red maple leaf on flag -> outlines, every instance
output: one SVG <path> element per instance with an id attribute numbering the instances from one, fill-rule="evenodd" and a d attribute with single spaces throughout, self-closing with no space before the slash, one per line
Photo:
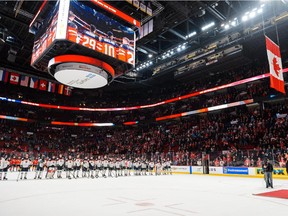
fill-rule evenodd
<path id="1" fill-rule="evenodd" d="M 277 58 L 274 57 L 273 60 L 273 68 L 275 72 L 275 73 L 279 78 L 279 74 L 281 69 L 278 63 Z"/>

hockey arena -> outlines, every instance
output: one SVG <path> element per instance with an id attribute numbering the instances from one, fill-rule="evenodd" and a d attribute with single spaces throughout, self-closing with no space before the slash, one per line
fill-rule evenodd
<path id="1" fill-rule="evenodd" d="M 64 0 L 48 1 L 9 0 L 0 2 L 0 212 L 0 216 L 101 215 L 134 216 L 245 215 L 287 215 L 288 203 L 288 100 L 287 96 L 288 52 L 288 4 L 287 0 L 221 1 L 172 1 L 144 0 L 107 1 L 101 0 Z"/>

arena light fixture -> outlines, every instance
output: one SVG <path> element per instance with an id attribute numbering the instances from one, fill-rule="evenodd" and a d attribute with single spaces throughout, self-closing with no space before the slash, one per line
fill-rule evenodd
<path id="1" fill-rule="evenodd" d="M 215 22 L 212 22 L 202 27 L 201 30 L 204 31 L 214 26 L 215 24 Z"/>
<path id="2" fill-rule="evenodd" d="M 243 20 L 244 22 L 248 20 L 248 16 L 246 15 L 245 14 L 242 18 L 242 22 Z"/>
<path id="3" fill-rule="evenodd" d="M 186 36 L 186 40 L 188 38 L 190 38 L 196 35 L 198 33 L 195 31 L 193 32 L 192 32 Z"/>
<path id="4" fill-rule="evenodd" d="M 149 54 L 148 57 L 151 58 L 154 56 L 151 54 Z"/>

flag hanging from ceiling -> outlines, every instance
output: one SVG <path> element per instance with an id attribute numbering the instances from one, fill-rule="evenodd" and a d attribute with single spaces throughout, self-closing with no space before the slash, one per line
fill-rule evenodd
<path id="1" fill-rule="evenodd" d="M 64 86 L 63 84 L 59 84 L 58 87 L 58 94 L 63 94 Z"/>
<path id="2" fill-rule="evenodd" d="M 21 86 L 28 87 L 29 79 L 29 77 L 24 75 L 21 75 L 20 84 Z"/>
<path id="3" fill-rule="evenodd" d="M 48 92 L 53 92 L 54 93 L 56 88 L 56 84 L 51 82 L 49 82 L 48 85 Z"/>
<path id="4" fill-rule="evenodd" d="M 7 82 L 8 80 L 9 73 L 5 70 L 0 70 L 0 81 L 2 81 Z"/>
<path id="5" fill-rule="evenodd" d="M 65 86 L 64 89 L 64 95 L 69 96 L 71 95 L 71 87 L 67 86 Z"/>
<path id="6" fill-rule="evenodd" d="M 10 73 L 10 83 L 16 85 L 18 85 L 20 76 L 19 74 L 15 73 L 11 72 L 13 73 Z"/>
<path id="7" fill-rule="evenodd" d="M 31 77 L 30 80 L 30 88 L 35 88 L 33 89 L 38 88 L 38 84 L 39 80 L 36 78 Z"/>
<path id="8" fill-rule="evenodd" d="M 276 90 L 285 94 L 285 84 L 283 76 L 282 65 L 281 57 L 280 52 L 279 46 L 272 41 L 271 39 L 266 36 L 266 46 L 268 59 L 269 63 L 270 73 L 270 87 L 276 89 Z"/>
<path id="9" fill-rule="evenodd" d="M 47 89 L 47 81 L 45 80 L 40 80 L 39 89 L 40 90 L 46 91 Z"/>

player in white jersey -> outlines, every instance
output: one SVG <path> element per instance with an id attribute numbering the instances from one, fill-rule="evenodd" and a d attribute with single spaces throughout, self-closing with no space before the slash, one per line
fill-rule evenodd
<path id="1" fill-rule="evenodd" d="M 98 178 L 99 176 L 100 171 L 102 170 L 102 174 L 103 172 L 103 163 L 104 161 L 105 160 L 101 161 L 101 157 L 99 155 L 98 158 L 95 163 L 96 168 L 95 177 Z M 107 169 L 107 164 L 106 167 Z"/>
<path id="2" fill-rule="evenodd" d="M 2 174 L 3 176 L 3 180 L 8 180 L 7 177 L 7 173 L 9 166 L 10 163 L 6 156 L 2 156 L 0 160 L 0 180 L 2 180 Z"/>
<path id="3" fill-rule="evenodd" d="M 137 159 L 134 159 L 133 163 L 132 167 L 133 165 L 134 175 L 134 176 L 138 174 L 138 163 Z"/>
<path id="4" fill-rule="evenodd" d="M 104 158 L 102 161 L 102 175 L 105 179 L 107 177 L 106 174 L 108 167 L 109 162 L 108 161 L 105 155 Z"/>
<path id="5" fill-rule="evenodd" d="M 57 178 L 62 178 L 62 172 L 64 168 L 65 161 L 62 155 L 63 154 L 60 154 L 58 159 L 57 160 L 56 165 L 57 163 Z"/>
<path id="6" fill-rule="evenodd" d="M 94 158 L 92 157 L 90 157 L 89 164 L 89 174 L 91 175 L 88 175 L 92 178 L 94 178 L 94 177 L 95 163 L 96 165 Z"/>
<path id="7" fill-rule="evenodd" d="M 82 177 L 89 177 L 89 164 L 88 157 L 85 157 L 82 163 Z"/>
<path id="8" fill-rule="evenodd" d="M 34 179 L 39 178 L 37 179 L 41 179 L 42 177 L 43 170 L 44 166 L 44 161 L 45 163 L 44 157 L 39 157 L 38 159 L 38 163 L 37 165 Z"/>
<path id="9" fill-rule="evenodd" d="M 111 157 L 108 164 L 108 177 L 112 177 L 112 171 L 115 170 L 115 164 L 113 159 Z"/>
<path id="10" fill-rule="evenodd" d="M 21 161 L 20 165 L 21 171 L 21 175 L 20 179 L 23 179 L 23 173 L 24 175 L 24 179 L 27 179 L 27 173 L 29 169 L 32 164 L 32 163 L 29 158 L 28 154 L 26 154 L 24 159 Z"/>
<path id="11" fill-rule="evenodd" d="M 166 175 L 167 171 L 166 161 L 167 160 L 163 159 L 162 164 L 162 174 L 165 175 Z"/>
<path id="12" fill-rule="evenodd" d="M 154 164 L 153 160 L 151 160 L 148 165 L 149 169 L 149 175 L 153 175 L 153 172 L 155 164 Z"/>
<path id="13" fill-rule="evenodd" d="M 162 169 L 162 165 L 160 161 L 158 159 L 158 162 L 156 164 L 156 175 L 161 175 Z"/>
<path id="14" fill-rule="evenodd" d="M 121 166 L 120 158 L 116 160 L 115 165 L 116 174 L 115 177 L 121 176 L 121 171 L 122 173 Z"/>
<path id="15" fill-rule="evenodd" d="M 168 174 L 172 175 L 172 171 L 171 166 L 172 163 L 170 159 L 168 159 L 166 160 L 167 174 Z"/>
<path id="16" fill-rule="evenodd" d="M 147 163 L 144 159 L 141 163 L 141 175 L 147 175 Z"/>
<path id="17" fill-rule="evenodd" d="M 128 177 L 129 176 L 131 175 L 131 171 L 133 167 L 133 164 L 131 158 L 130 159 L 126 161 L 127 173 Z"/>
<path id="18" fill-rule="evenodd" d="M 71 179 L 71 173 L 73 173 L 74 160 L 73 162 L 71 155 L 69 155 L 67 160 L 65 161 L 66 171 L 66 177 L 69 179 Z"/>
<path id="19" fill-rule="evenodd" d="M 54 175 L 56 170 L 56 166 L 57 164 L 55 156 L 52 156 L 52 160 L 51 158 L 47 163 L 47 171 L 46 178 L 50 178 L 50 179 L 54 178 Z"/>
<path id="20" fill-rule="evenodd" d="M 74 162 L 74 175 L 72 176 L 79 178 L 79 174 L 81 166 L 81 160 L 79 155 L 77 155 L 77 157 Z M 76 171 L 76 176 L 75 174 Z"/>

